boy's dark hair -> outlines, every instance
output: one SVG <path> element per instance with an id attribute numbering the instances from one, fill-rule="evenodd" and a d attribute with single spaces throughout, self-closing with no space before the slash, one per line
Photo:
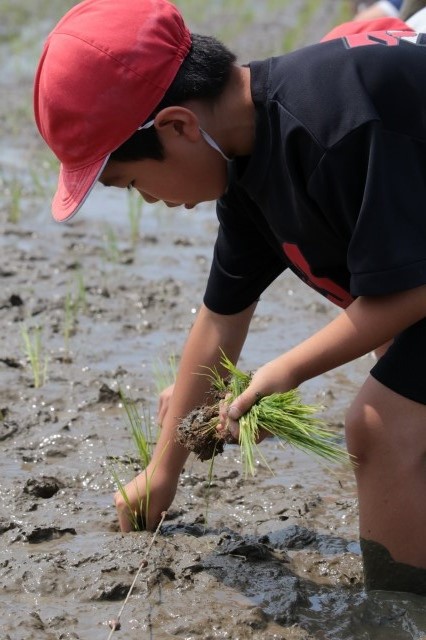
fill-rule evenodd
<path id="1" fill-rule="evenodd" d="M 190 99 L 204 100 L 213 102 L 220 97 L 229 79 L 236 56 L 224 45 L 214 37 L 195 34 L 191 34 L 192 45 L 175 78 L 162 100 L 147 120 L 153 119 L 157 113 L 167 106 L 179 105 Z M 164 160 L 164 149 L 154 127 L 136 132 L 116 150 L 111 153 L 110 159 L 122 162 L 139 160 L 147 158 L 158 160 Z"/>

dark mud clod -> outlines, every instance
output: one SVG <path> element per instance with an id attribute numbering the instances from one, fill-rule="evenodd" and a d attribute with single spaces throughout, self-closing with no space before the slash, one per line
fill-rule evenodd
<path id="1" fill-rule="evenodd" d="M 54 477 L 46 476 L 42 476 L 39 478 L 32 478 L 27 481 L 23 489 L 23 493 L 44 499 L 49 499 L 55 495 L 64 487 L 63 483 Z"/>
<path id="2" fill-rule="evenodd" d="M 208 460 L 219 454 L 223 453 L 225 441 L 216 430 L 216 425 L 218 422 L 218 405 L 206 406 L 196 408 L 185 417 L 178 426 L 177 435 L 177 441 L 187 449 L 195 453 L 198 458 L 202 461 Z"/>

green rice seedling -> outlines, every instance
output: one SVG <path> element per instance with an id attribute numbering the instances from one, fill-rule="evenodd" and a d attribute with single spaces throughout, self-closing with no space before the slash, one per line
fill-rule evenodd
<path id="1" fill-rule="evenodd" d="M 63 330 L 66 352 L 69 348 L 69 339 L 75 332 L 78 314 L 80 311 L 85 309 L 87 304 L 86 299 L 86 292 L 83 280 L 83 276 L 80 271 L 76 273 L 75 280 L 75 292 L 73 295 L 70 290 L 68 290 L 65 298 L 64 317 Z"/>
<path id="2" fill-rule="evenodd" d="M 127 193 L 128 206 L 127 210 L 130 227 L 130 236 L 132 245 L 134 245 L 138 242 L 139 238 L 140 230 L 140 224 L 142 216 L 143 200 L 139 193 L 134 189 L 129 189 Z"/>
<path id="3" fill-rule="evenodd" d="M 43 357 L 42 341 L 41 337 L 42 331 L 41 327 L 35 327 L 30 330 L 24 325 L 21 329 L 21 333 L 23 341 L 25 355 L 29 362 L 31 367 L 33 378 L 35 388 L 41 388 L 45 383 L 47 375 L 47 365 L 48 361 L 47 357 Z"/>
<path id="4" fill-rule="evenodd" d="M 73 308 L 73 304 L 72 297 L 69 291 L 68 291 L 65 298 L 64 319 L 63 328 L 63 332 L 65 344 L 65 349 L 68 353 L 69 349 L 69 340 L 74 330 L 75 324 L 74 319 Z"/>
<path id="5" fill-rule="evenodd" d="M 139 531 L 143 530 L 141 519 L 139 518 L 136 510 L 134 511 L 129 499 L 125 486 L 125 483 L 121 480 L 121 476 L 117 468 L 120 464 L 120 459 L 113 457 L 112 459 L 115 466 L 112 467 L 111 472 L 116 486 L 118 490 L 122 496 L 127 506 L 130 517 L 131 524 L 134 531 Z M 142 499 L 140 499 L 139 504 L 142 505 Z"/>
<path id="6" fill-rule="evenodd" d="M 315 416 L 320 407 L 302 404 L 299 389 L 293 389 L 286 392 L 276 393 L 260 398 L 239 421 L 240 429 L 239 442 L 245 463 L 246 472 L 254 473 L 254 450 L 261 430 L 265 431 L 271 436 L 275 437 L 282 443 L 301 450 L 306 453 L 315 455 L 330 462 L 338 463 L 348 461 L 348 455 L 346 450 L 337 444 L 335 435 L 326 429 L 324 422 Z M 224 355 L 222 359 L 222 365 L 231 375 L 224 389 L 229 403 L 244 391 L 250 383 L 251 376 L 241 371 Z M 217 388 L 224 388 L 222 379 L 215 371 L 212 382 L 217 384 Z"/>
<path id="7" fill-rule="evenodd" d="M 21 209 L 22 195 L 23 189 L 21 183 L 17 180 L 13 180 L 8 190 L 10 197 L 10 202 L 8 210 L 8 222 L 15 224 L 19 223 L 21 216 Z"/>
<path id="8" fill-rule="evenodd" d="M 313 415 L 318 411 L 318 407 L 302 404 L 298 389 L 294 389 L 283 393 L 276 393 L 260 398 L 239 421 L 239 444 L 246 474 L 255 474 L 255 453 L 261 429 L 277 439 L 283 444 L 292 446 L 306 453 L 315 455 L 329 462 L 340 463 L 349 461 L 348 452 L 337 444 L 335 435 L 327 430 L 323 422 Z M 185 419 L 178 428 L 178 440 L 185 446 L 196 452 L 201 459 L 207 459 L 223 450 L 223 438 L 216 430 L 219 423 L 219 406 L 222 401 L 230 403 L 246 389 L 250 382 L 251 375 L 240 370 L 223 354 L 221 364 L 230 374 L 225 380 L 215 369 L 208 372 L 218 402 L 204 409 L 199 408 Z"/>
<path id="9" fill-rule="evenodd" d="M 77 270 L 75 278 L 76 292 L 76 302 L 78 310 L 86 310 L 87 307 L 86 288 L 84 284 L 83 274 L 81 270 Z"/>
<path id="10" fill-rule="evenodd" d="M 139 412 L 136 402 L 126 397 L 122 390 L 119 391 L 121 400 L 127 419 L 128 424 L 135 447 L 139 457 L 142 469 L 146 468 L 151 460 L 152 456 L 154 441 L 152 430 L 152 423 L 149 415 Z"/>
<path id="11" fill-rule="evenodd" d="M 43 183 L 40 172 L 39 167 L 36 168 L 32 167 L 28 170 L 32 181 L 33 191 L 35 195 L 42 198 L 46 196 L 47 190 L 47 186 Z"/>
<path id="12" fill-rule="evenodd" d="M 117 263 L 119 262 L 120 255 L 120 251 L 118 246 L 118 242 L 117 235 L 111 226 L 107 225 L 105 228 L 105 237 L 104 254 L 105 258 L 108 262 Z"/>
<path id="13" fill-rule="evenodd" d="M 178 364 L 177 358 L 175 354 L 170 355 L 166 364 L 159 359 L 158 364 L 153 366 L 153 372 L 155 383 L 156 391 L 158 395 L 165 389 L 174 383 L 176 379 Z"/>
<path id="14" fill-rule="evenodd" d="M 126 397 L 121 389 L 119 392 L 128 425 L 136 451 L 141 471 L 145 473 L 146 498 L 144 502 L 142 496 L 139 498 L 139 509 L 134 510 L 131 504 L 123 482 L 122 481 L 116 468 L 113 468 L 112 473 L 118 489 L 128 507 L 131 521 L 134 530 L 141 530 L 149 527 L 148 519 L 147 515 L 149 510 L 150 494 L 150 487 L 152 479 L 156 469 L 156 465 L 151 474 L 148 474 L 147 467 L 151 461 L 155 440 L 153 432 L 152 423 L 149 413 L 140 413 L 137 406 L 136 402 Z"/>
<path id="15" fill-rule="evenodd" d="M 148 474 L 147 470 L 143 469 L 145 477 L 145 486 L 146 495 L 145 497 L 145 502 L 142 495 L 138 495 L 138 507 L 136 508 L 132 505 L 128 496 L 125 486 L 120 477 L 116 469 L 112 469 L 113 477 L 118 489 L 122 496 L 128 508 L 128 511 L 133 530 L 138 531 L 150 528 L 149 518 L 148 518 L 150 499 L 150 492 L 151 482 L 162 456 L 168 445 L 166 445 L 163 450 L 159 460 L 152 470 L 151 474 Z"/>

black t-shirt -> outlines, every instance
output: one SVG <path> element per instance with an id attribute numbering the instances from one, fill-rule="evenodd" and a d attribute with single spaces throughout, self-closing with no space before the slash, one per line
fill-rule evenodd
<path id="1" fill-rule="evenodd" d="M 289 267 L 306 282 L 338 305 L 345 307 L 357 296 L 387 294 L 426 284 L 426 35 L 388 34 L 363 34 L 314 45 L 284 56 L 251 63 L 251 90 L 256 113 L 255 143 L 251 157 L 235 159 L 230 165 L 230 177 L 227 192 L 217 203 L 217 213 L 220 225 L 204 301 L 209 309 L 222 314 L 236 313 L 250 305 L 285 268 Z"/>

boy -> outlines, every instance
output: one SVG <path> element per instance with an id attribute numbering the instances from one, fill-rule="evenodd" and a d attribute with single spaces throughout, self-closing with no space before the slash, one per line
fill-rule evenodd
<path id="1" fill-rule="evenodd" d="M 426 593 L 426 501 L 426 378 L 423 365 L 426 349 L 426 218 L 423 209 L 426 196 L 426 36 L 416 34 L 399 21 L 392 23 L 394 31 L 355 33 L 276 58 L 237 67 L 233 54 L 213 38 L 190 34 L 176 8 L 165 0 L 87 0 L 68 12 L 49 37 L 41 58 L 35 82 L 35 115 L 40 132 L 62 162 L 59 186 L 53 202 L 53 216 L 60 222 L 75 214 L 98 179 L 105 185 L 137 189 L 146 201 L 191 207 L 202 201 L 217 199 L 219 231 L 204 300 L 184 349 L 177 378 L 148 475 L 150 479 L 149 514 L 144 513 L 145 471 L 126 487 L 131 502 L 152 528 L 172 501 L 187 454 L 174 440 L 177 421 L 206 399 L 208 380 L 196 374 L 219 364 L 222 350 L 236 363 L 260 294 L 286 267 L 343 309 L 338 317 L 306 341 L 257 370 L 247 391 L 232 404 L 224 421 L 236 438 L 239 418 L 260 396 L 296 387 L 304 381 L 376 349 L 381 356 L 349 410 L 346 423 L 347 448 L 357 459 L 356 474 L 359 496 L 360 530 L 367 587 Z M 128 508 L 117 494 L 116 501 L 122 531 L 130 530 Z"/>

